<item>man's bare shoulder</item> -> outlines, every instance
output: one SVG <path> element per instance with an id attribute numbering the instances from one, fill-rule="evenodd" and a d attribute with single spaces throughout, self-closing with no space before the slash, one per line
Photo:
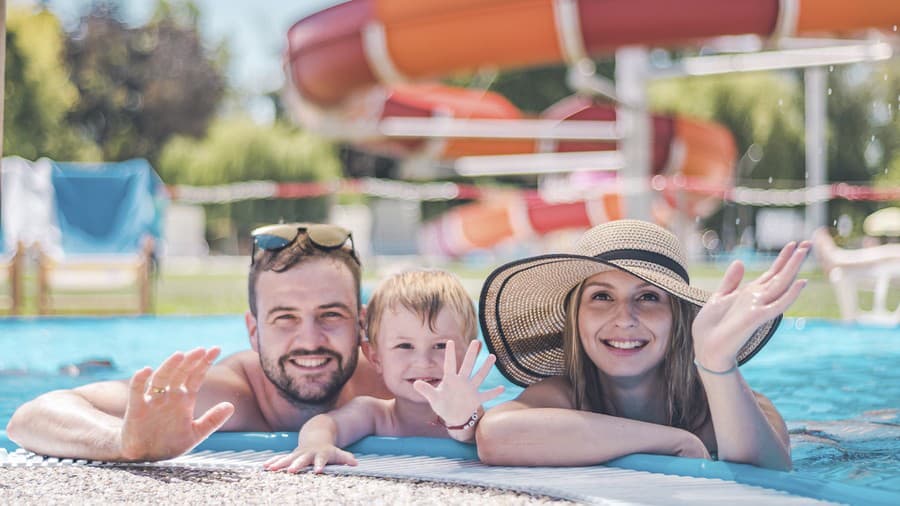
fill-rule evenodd
<path id="1" fill-rule="evenodd" d="M 243 372 L 249 369 L 260 369 L 259 360 L 259 355 L 255 352 L 251 350 L 244 350 L 230 355 L 221 359 L 214 368 L 222 366 L 223 367 L 231 369 L 237 372 Z"/>
<path id="2" fill-rule="evenodd" d="M 360 353 L 356 369 L 354 373 L 345 385 L 341 392 L 338 402 L 339 406 L 349 402 L 351 399 L 362 396 L 368 396 L 383 399 L 393 399 L 393 394 L 389 391 L 385 385 L 382 377 L 368 360 L 363 353 Z"/>
<path id="3" fill-rule="evenodd" d="M 259 369 L 258 355 L 254 352 L 250 350 L 245 350 L 225 357 L 210 369 L 207 375 L 207 383 L 211 386 L 221 386 L 240 391 L 251 389 L 251 379 L 254 374 L 254 369 Z M 204 388 L 208 385 L 204 383 Z"/>
<path id="4" fill-rule="evenodd" d="M 210 369 L 198 395 L 196 411 L 198 415 L 219 403 L 225 401 L 232 403 L 235 407 L 235 413 L 222 428 L 222 430 L 268 430 L 261 413 L 259 394 L 255 387 L 263 374 L 260 368 L 258 355 L 250 349 L 227 356 Z"/>

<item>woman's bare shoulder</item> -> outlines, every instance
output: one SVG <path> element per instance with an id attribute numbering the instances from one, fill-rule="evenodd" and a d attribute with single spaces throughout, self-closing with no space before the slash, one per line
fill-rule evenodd
<path id="1" fill-rule="evenodd" d="M 570 382 L 565 377 L 559 376 L 542 379 L 536 383 L 529 386 L 513 401 L 518 403 L 525 407 L 558 408 L 571 409 L 575 408 L 572 399 L 572 387 Z"/>
<path id="2" fill-rule="evenodd" d="M 783 443 L 789 446 L 790 442 L 788 430 L 785 422 L 782 416 L 770 399 L 758 392 L 753 391 L 756 401 L 764 415 L 769 422 L 773 429 L 777 432 Z"/>

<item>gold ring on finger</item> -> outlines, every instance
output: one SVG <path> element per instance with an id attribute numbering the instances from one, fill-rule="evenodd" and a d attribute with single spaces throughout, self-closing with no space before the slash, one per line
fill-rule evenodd
<path id="1" fill-rule="evenodd" d="M 150 392 L 153 394 L 163 394 L 167 393 L 168 389 L 163 387 L 159 387 L 151 385 L 150 388 Z"/>

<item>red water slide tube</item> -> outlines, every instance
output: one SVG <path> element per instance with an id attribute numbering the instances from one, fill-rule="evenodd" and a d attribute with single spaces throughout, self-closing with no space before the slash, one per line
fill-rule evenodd
<path id="1" fill-rule="evenodd" d="M 711 37 L 744 34 L 787 36 L 826 32 L 845 32 L 872 27 L 888 28 L 900 22 L 900 3 L 896 0 L 749 0 L 738 1 L 700 0 L 353 0 L 322 10 L 297 22 L 288 32 L 287 64 L 292 81 L 304 99 L 324 107 L 335 106 L 354 92 L 373 85 L 440 77 L 488 66 L 506 68 L 546 64 L 610 52 L 619 47 L 638 44 L 660 46 L 686 44 Z"/>
<path id="2" fill-rule="evenodd" d="M 401 84 L 489 66 L 507 68 L 566 61 L 609 52 L 626 45 L 675 45 L 723 35 L 751 34 L 774 36 L 850 31 L 866 27 L 889 26 L 900 21 L 900 0 L 862 0 L 850 3 L 837 0 L 762 0 L 735 2 L 712 0 L 354 0 L 318 12 L 297 22 L 289 31 L 285 68 L 302 110 L 337 119 L 328 133 L 354 138 L 348 125 L 375 125 L 385 118 L 448 116 L 470 119 L 519 119 L 524 115 L 501 95 L 479 90 L 456 89 L 436 84 Z M 437 250 L 451 255 L 493 245 L 505 239 L 543 233 L 562 228 L 583 227 L 623 216 L 620 194 L 607 193 L 586 201 L 561 204 L 546 202 L 535 192 L 457 208 L 427 228 Z M 653 173 L 701 179 L 712 185 L 730 186 L 736 152 L 733 138 L 723 126 L 692 119 L 657 115 L 653 117 Z M 593 141 L 536 142 L 529 140 L 467 139 L 426 140 L 373 138 L 363 135 L 362 144 L 375 142 L 375 148 L 402 156 L 428 149 L 429 155 L 447 159 L 470 155 L 613 150 L 616 143 Z M 571 96 L 544 112 L 542 118 L 568 121 L 616 119 L 614 107 Z M 705 216 L 717 208 L 715 199 L 693 195 L 678 198 L 670 192 L 663 195 L 671 206 L 692 216 Z"/>

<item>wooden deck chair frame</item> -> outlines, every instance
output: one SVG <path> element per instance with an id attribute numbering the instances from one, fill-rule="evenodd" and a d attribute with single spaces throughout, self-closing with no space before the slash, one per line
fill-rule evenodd
<path id="1" fill-rule="evenodd" d="M 123 313 L 150 314 L 152 307 L 152 264 L 154 241 L 149 237 L 142 241 L 142 249 L 135 255 L 103 255 L 74 257 L 70 260 L 56 261 L 40 250 L 38 256 L 38 311 L 42 316 L 60 312 Z M 109 284 L 97 283 L 85 283 L 81 286 L 71 280 L 60 282 L 61 277 L 88 279 L 92 275 L 125 276 L 128 281 Z M 122 306 L 120 293 L 101 293 L 125 288 L 137 290 L 136 305 Z"/>
<path id="2" fill-rule="evenodd" d="M 9 295 L 0 297 L 3 302 L 3 307 L 12 315 L 17 315 L 21 314 L 24 295 L 23 290 L 23 282 L 25 258 L 25 246 L 19 241 L 11 257 L 6 261 L 0 263 L 0 269 L 4 272 L 6 281 L 9 283 Z"/>

